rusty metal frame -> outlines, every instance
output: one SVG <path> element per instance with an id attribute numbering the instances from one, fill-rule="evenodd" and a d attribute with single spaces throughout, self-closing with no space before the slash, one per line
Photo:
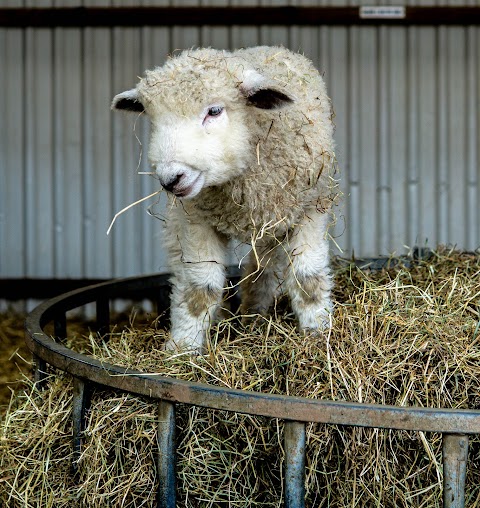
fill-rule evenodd
<path id="1" fill-rule="evenodd" d="M 74 457 L 80 457 L 83 422 L 91 388 L 94 384 L 152 398 L 159 401 L 158 444 L 159 449 L 157 462 L 159 482 L 157 504 L 159 508 L 173 508 L 176 502 L 175 489 L 175 404 L 180 403 L 285 420 L 285 506 L 289 508 L 303 508 L 305 504 L 305 423 L 310 422 L 351 426 L 418 431 L 435 431 L 443 434 L 444 508 L 463 508 L 469 434 L 480 434 L 480 410 L 462 410 L 378 405 L 267 394 L 214 386 L 143 373 L 102 362 L 69 349 L 45 333 L 44 329 L 47 324 L 53 322 L 56 337 L 65 337 L 67 332 L 66 312 L 96 301 L 98 331 L 105 334 L 109 328 L 110 301 L 118 298 L 149 299 L 157 303 L 158 311 L 163 313 L 168 307 L 168 277 L 164 275 L 150 275 L 107 282 L 72 291 L 43 303 L 30 313 L 25 322 L 26 341 L 36 360 L 35 379 L 40 386 L 46 383 L 47 364 L 74 376 L 73 427 Z"/>

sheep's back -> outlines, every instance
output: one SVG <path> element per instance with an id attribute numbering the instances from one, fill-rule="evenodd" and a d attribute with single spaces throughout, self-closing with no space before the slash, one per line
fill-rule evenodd
<path id="1" fill-rule="evenodd" d="M 301 221 L 305 214 L 315 209 L 322 213 L 330 207 L 336 193 L 334 144 L 331 107 L 323 79 L 307 58 L 282 48 L 261 47 L 237 51 L 235 55 L 244 59 L 259 72 L 282 87 L 295 98 L 294 104 L 277 111 L 263 110 L 249 106 L 250 129 L 252 134 L 247 148 L 250 156 L 248 169 L 238 178 L 221 186 L 205 189 L 195 202 L 196 213 L 203 214 L 205 219 L 224 234 L 249 242 L 251 235 L 265 227 L 277 236 L 282 235 Z"/>

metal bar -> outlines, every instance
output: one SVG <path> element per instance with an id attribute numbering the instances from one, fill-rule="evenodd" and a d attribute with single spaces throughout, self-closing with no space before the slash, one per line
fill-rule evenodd
<path id="1" fill-rule="evenodd" d="M 110 304 L 109 299 L 102 298 L 96 301 L 96 320 L 97 332 L 100 336 L 104 336 L 110 332 Z"/>
<path id="2" fill-rule="evenodd" d="M 30 314 L 26 321 L 26 343 L 30 350 L 50 364 L 75 376 L 89 379 L 93 382 L 137 394 L 160 399 L 229 411 L 260 415 L 296 421 L 324 423 L 404 430 L 417 430 L 469 434 L 480 433 L 480 410 L 437 409 L 433 408 L 393 406 L 311 399 L 281 395 L 252 392 L 209 385 L 160 376 L 146 374 L 99 361 L 71 350 L 56 342 L 43 332 L 40 325 L 55 309 L 60 302 L 56 298 L 53 305 L 48 303 L 42 304 Z M 79 292 L 74 292 L 75 300 L 83 301 Z M 86 294 L 90 294 L 90 289 L 86 289 Z"/>
<path id="3" fill-rule="evenodd" d="M 160 315 L 164 313 L 169 309 L 170 295 L 170 286 L 162 285 L 157 288 L 155 298 L 151 301 L 155 303 L 156 307 L 157 314 Z"/>
<path id="4" fill-rule="evenodd" d="M 175 508 L 176 504 L 176 488 L 175 465 L 176 460 L 175 443 L 175 404 L 167 401 L 161 400 L 158 405 L 158 449 L 157 468 L 159 485 L 157 496 L 157 508 Z"/>
<path id="5" fill-rule="evenodd" d="M 67 322 L 65 313 L 60 313 L 55 317 L 54 322 L 54 333 L 56 338 L 61 339 L 65 339 L 67 335 Z"/>
<path id="6" fill-rule="evenodd" d="M 0 8 L 0 26 L 21 28 L 30 27 L 88 27 L 141 26 L 225 26 L 233 25 L 244 26 L 256 26 L 260 25 L 275 26 L 301 25 L 306 26 L 333 25 L 425 25 L 429 26 L 442 25 L 473 25 L 480 24 L 480 8 L 471 6 L 406 6 L 402 14 L 389 17 L 381 14 L 377 17 L 364 16 L 360 6 L 301 7 L 293 6 L 267 7 L 117 7 L 31 8 Z"/>
<path id="7" fill-rule="evenodd" d="M 73 459 L 72 468 L 74 473 L 78 472 L 78 462 L 81 455 L 82 435 L 85 425 L 85 413 L 89 403 L 89 386 L 87 382 L 74 376 L 73 385 L 73 407 L 72 411 L 73 429 Z"/>
<path id="8" fill-rule="evenodd" d="M 459 434 L 443 434 L 443 466 L 444 470 L 443 491 L 443 503 L 444 508 L 464 508 L 465 504 L 465 487 L 468 451 L 468 436 Z"/>
<path id="9" fill-rule="evenodd" d="M 34 373 L 34 380 L 37 388 L 41 390 L 45 388 L 47 373 L 47 362 L 38 356 L 33 353 L 33 358 L 35 366 Z"/>
<path id="10" fill-rule="evenodd" d="M 106 281 L 106 279 L 62 279 L 18 278 L 2 278 L 0 281 L 0 298 L 12 301 L 27 299 L 31 298 L 41 300 L 54 297 L 61 294 L 77 289 Z"/>
<path id="11" fill-rule="evenodd" d="M 285 464 L 285 476 L 284 480 L 285 500 L 285 508 L 305 508 L 305 462 L 306 428 L 305 423 L 286 421 L 284 432 Z"/>
<path id="12" fill-rule="evenodd" d="M 25 322 L 25 338 L 27 345 L 32 352 L 52 366 L 95 383 L 154 398 L 235 412 L 267 416 L 286 420 L 408 430 L 433 431 L 454 434 L 480 434 L 480 411 L 473 409 L 462 410 L 415 407 L 402 407 L 310 399 L 245 391 L 190 382 L 167 377 L 147 374 L 102 362 L 71 350 L 55 341 L 43 331 L 43 327 L 54 319 L 57 314 L 104 298 L 128 297 L 131 292 L 158 294 L 158 289 L 163 285 L 168 288 L 168 276 L 159 274 L 112 281 L 73 291 L 42 303 L 30 313 Z"/>

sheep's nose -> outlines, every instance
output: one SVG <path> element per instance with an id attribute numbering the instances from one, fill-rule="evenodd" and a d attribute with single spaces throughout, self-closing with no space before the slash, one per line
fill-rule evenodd
<path id="1" fill-rule="evenodd" d="M 172 193 L 175 187 L 180 181 L 184 175 L 182 174 L 184 173 L 180 173 L 173 177 L 173 178 L 170 182 L 166 183 L 162 183 L 162 185 L 164 188 L 166 190 Z"/>

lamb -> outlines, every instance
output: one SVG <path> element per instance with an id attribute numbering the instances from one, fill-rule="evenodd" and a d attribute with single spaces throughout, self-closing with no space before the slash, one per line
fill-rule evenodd
<path id="1" fill-rule="evenodd" d="M 332 306 L 331 297 L 332 282 L 327 235 L 336 188 L 332 112 L 324 81 L 311 62 L 305 57 L 281 47 L 260 46 L 228 52 L 209 48 L 188 50 L 168 59 L 163 66 L 147 72 L 135 88 L 116 95 L 111 109 L 145 113 L 152 123 L 148 160 L 169 197 L 165 236 L 172 274 L 171 317 L 171 336 L 165 347 L 169 350 L 184 349 L 201 352 L 205 345 L 206 332 L 220 309 L 225 284 L 228 240 L 234 238 L 251 245 L 241 284 L 242 303 L 240 311 L 244 315 L 265 315 L 279 294 L 287 292 L 300 329 L 318 333 L 330 326 Z"/>

